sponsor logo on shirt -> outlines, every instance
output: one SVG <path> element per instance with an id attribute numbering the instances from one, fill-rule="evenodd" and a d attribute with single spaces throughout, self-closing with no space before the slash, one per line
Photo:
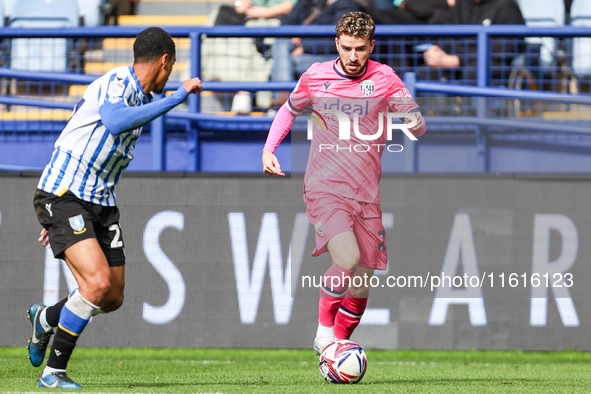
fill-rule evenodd
<path id="1" fill-rule="evenodd" d="M 342 97 L 332 100 L 325 100 L 323 107 L 318 110 L 307 108 L 302 112 L 310 115 L 307 126 L 307 140 L 313 140 L 314 122 L 318 125 L 320 129 L 316 128 L 316 132 L 327 132 L 338 133 L 338 139 L 345 143 L 344 145 L 333 142 L 329 144 L 324 143 L 319 145 L 319 152 L 326 151 L 339 152 L 343 151 L 365 153 L 376 150 L 380 152 L 386 151 L 395 153 L 403 151 L 403 146 L 399 144 L 388 144 L 384 141 L 384 133 L 386 141 L 392 141 L 394 130 L 401 130 L 410 140 L 417 140 L 410 129 L 416 126 L 419 119 L 416 113 L 406 113 L 376 112 L 372 109 L 368 99 L 362 99 L 356 98 L 348 99 Z M 366 83 L 367 91 L 372 90 L 374 86 L 372 81 L 372 85 Z M 369 130 L 368 125 L 376 125 L 377 130 Z M 398 123 L 396 119 L 406 119 L 407 123 Z M 369 118 L 373 116 L 379 117 L 374 122 Z M 406 93 L 402 91 L 397 94 L 402 95 Z M 351 145 L 352 142 L 362 142 L 355 144 Z M 335 127 L 339 127 L 335 130 L 329 129 Z"/>

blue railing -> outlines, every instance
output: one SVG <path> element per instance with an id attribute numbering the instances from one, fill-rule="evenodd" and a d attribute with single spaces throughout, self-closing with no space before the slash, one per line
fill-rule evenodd
<path id="1" fill-rule="evenodd" d="M 429 38 L 470 38 L 476 41 L 476 82 L 474 86 L 464 86 L 444 83 L 416 81 L 416 75 L 407 72 L 404 79 L 407 86 L 417 95 L 424 93 L 480 97 L 494 97 L 530 99 L 573 104 L 591 104 L 591 97 L 584 95 L 574 95 L 546 92 L 536 92 L 490 87 L 491 41 L 499 38 L 552 37 L 561 38 L 588 37 L 591 33 L 591 28 L 572 27 L 532 28 L 521 26 L 378 26 L 375 38 L 384 40 L 394 38 L 405 40 Z M 188 112 L 174 111 L 152 122 L 152 170 L 159 171 L 164 170 L 165 144 L 165 124 L 167 120 L 191 121 L 193 145 L 199 147 L 199 128 L 241 130 L 264 129 L 270 126 L 271 118 L 252 116 L 224 116 L 205 113 L 201 111 L 199 95 L 190 97 Z M 217 27 L 164 27 L 173 37 L 187 37 L 191 40 L 190 53 L 190 77 L 201 77 L 201 46 L 203 37 L 334 37 L 334 28 L 330 26 L 283 26 L 279 28 L 249 28 L 230 26 Z M 0 29 L 0 39 L 45 37 L 50 38 L 93 39 L 111 37 L 134 37 L 144 28 L 138 27 L 98 27 L 94 28 L 50 29 Z M 0 67 L 0 78 L 58 82 L 77 84 L 88 84 L 98 76 L 73 73 L 34 72 Z M 290 91 L 296 82 L 224 82 L 204 81 L 202 90 L 215 92 L 232 91 Z M 75 104 L 44 99 L 35 99 L 5 95 L 0 97 L 0 104 L 11 105 L 22 105 L 46 108 L 71 109 Z M 475 117 L 450 118 L 442 116 L 434 116 L 429 119 L 429 125 L 469 124 L 479 128 L 491 124 L 490 118 L 484 120 L 482 103 Z M 512 127 L 523 129 L 549 130 L 549 125 L 539 122 L 506 119 L 495 121 L 497 126 Z M 192 151 L 188 171 L 200 170 L 199 148 Z M 417 155 L 409 155 L 404 167 L 405 171 L 417 171 Z M 486 146 L 480 146 L 478 150 L 484 152 L 480 170 L 487 171 Z M 577 133 L 586 132 L 584 127 L 570 126 L 562 131 Z M 166 90 L 178 89 L 180 81 L 168 83 Z M 476 139 L 485 144 L 486 137 Z M 412 151 L 416 151 L 416 146 L 412 146 Z"/>

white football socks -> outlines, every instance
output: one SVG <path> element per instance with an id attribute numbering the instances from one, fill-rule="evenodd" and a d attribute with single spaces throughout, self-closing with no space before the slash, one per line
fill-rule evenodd
<path id="1" fill-rule="evenodd" d="M 42 377 L 45 377 L 50 374 L 58 372 L 66 372 L 66 370 L 64 369 L 57 369 L 46 366 L 42 374 Z"/>
<path id="2" fill-rule="evenodd" d="M 334 333 L 334 326 L 325 326 L 319 323 L 318 325 L 316 337 L 317 337 L 319 342 L 324 343 L 331 342 L 335 340 Z"/>
<path id="3" fill-rule="evenodd" d="M 47 308 L 44 308 L 41 312 L 39 318 L 39 322 L 46 333 L 47 332 L 52 331 L 53 328 L 48 324 L 46 318 L 46 314 Z"/>

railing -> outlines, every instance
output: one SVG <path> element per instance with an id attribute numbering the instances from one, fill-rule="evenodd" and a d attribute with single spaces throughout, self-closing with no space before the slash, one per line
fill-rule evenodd
<path id="1" fill-rule="evenodd" d="M 432 82 L 417 82 L 415 74 L 405 73 L 405 84 L 417 95 L 426 94 L 439 94 L 465 96 L 516 98 L 585 105 L 591 104 L 591 97 L 584 95 L 574 95 L 546 92 L 535 92 L 491 87 L 491 48 L 493 40 L 502 38 L 551 37 L 566 39 L 577 37 L 589 37 L 591 29 L 578 27 L 546 28 L 530 28 L 523 26 L 378 26 L 375 39 L 388 40 L 396 38 L 410 45 L 426 39 L 463 38 L 475 40 L 476 48 L 476 77 L 474 86 L 469 86 Z M 201 112 L 200 95 L 189 98 L 188 112 L 173 111 L 151 123 L 152 171 L 164 171 L 165 151 L 165 123 L 170 120 L 190 121 L 192 144 L 198 148 L 200 128 L 241 130 L 264 129 L 270 127 L 271 118 L 252 116 L 236 116 L 218 115 Z M 279 28 L 267 28 L 223 26 L 219 27 L 170 27 L 165 29 L 174 37 L 185 37 L 190 39 L 190 77 L 201 77 L 201 50 L 203 37 L 334 37 L 334 28 L 330 26 L 283 26 Z M 96 27 L 54 30 L 50 29 L 0 29 L 0 39 L 47 37 L 78 39 L 95 39 L 109 37 L 135 37 L 143 28 Z M 482 101 L 476 105 L 476 116 L 461 117 L 432 116 L 428 121 L 431 126 L 454 124 L 469 124 L 477 127 L 479 150 L 483 152 L 479 170 L 487 172 L 488 162 L 486 144 L 486 125 L 491 125 L 491 120 L 484 117 L 486 103 Z M 98 76 L 75 73 L 34 72 L 0 67 L 0 78 L 59 82 L 75 84 L 88 84 Z M 232 91 L 290 91 L 296 82 L 224 82 L 204 81 L 202 90 L 215 92 Z M 22 105 L 46 108 L 71 109 L 75 103 L 4 95 L 0 97 L 0 104 L 11 105 Z M 549 130 L 550 126 L 544 123 L 514 119 L 494 120 L 496 126 L 513 127 L 524 129 Z M 189 171 L 198 171 L 200 167 L 199 148 L 191 152 Z M 404 171 L 417 171 L 417 156 L 408 154 Z M 586 133 L 588 129 L 578 126 L 570 126 L 562 131 L 577 133 Z M 181 84 L 178 80 L 167 84 L 166 90 L 174 90 Z M 408 146 L 416 153 L 416 144 Z"/>

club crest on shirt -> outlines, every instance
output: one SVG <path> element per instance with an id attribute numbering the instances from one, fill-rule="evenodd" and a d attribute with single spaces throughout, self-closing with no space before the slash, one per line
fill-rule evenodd
<path id="1" fill-rule="evenodd" d="M 371 80 L 365 80 L 360 83 L 360 87 L 361 91 L 365 96 L 369 96 L 373 93 L 375 89 L 375 85 L 373 81 Z"/>
<path id="2" fill-rule="evenodd" d="M 85 224 L 83 217 L 81 214 L 68 218 L 71 227 L 76 235 L 82 234 L 86 231 Z"/>

